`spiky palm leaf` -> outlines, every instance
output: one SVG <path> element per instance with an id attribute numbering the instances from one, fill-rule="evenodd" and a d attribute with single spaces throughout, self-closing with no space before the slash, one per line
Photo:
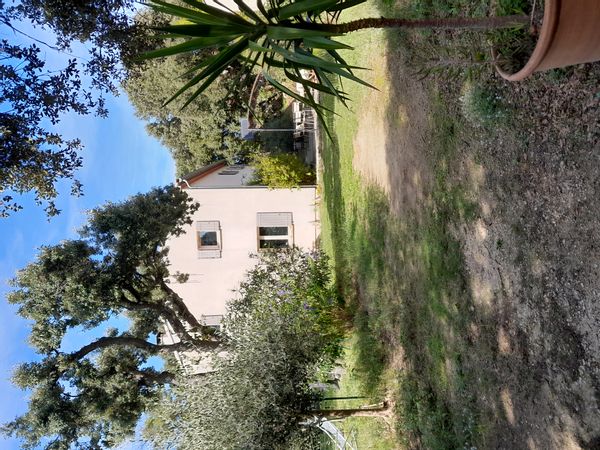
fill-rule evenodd
<path id="1" fill-rule="evenodd" d="M 373 88 L 353 73 L 353 69 L 361 69 L 347 64 L 336 50 L 352 48 L 337 41 L 333 37 L 361 29 L 388 27 L 457 29 L 461 28 L 480 29 L 509 28 L 526 25 L 530 19 L 526 15 L 481 18 L 461 17 L 437 19 L 367 18 L 345 23 L 335 23 L 341 12 L 367 0 L 257 0 L 257 12 L 240 0 L 233 0 L 240 11 L 217 8 L 206 4 L 199 0 L 179 0 L 187 6 L 180 6 L 160 0 L 149 0 L 152 7 L 158 11 L 180 18 L 180 22 L 160 29 L 166 36 L 184 38 L 185 42 L 145 54 L 142 58 L 154 58 L 211 48 L 217 48 L 216 54 L 199 64 L 192 79 L 169 99 L 168 103 L 188 90 L 193 89 L 184 106 L 190 103 L 208 87 L 233 61 L 238 60 L 250 71 L 257 65 L 262 67 L 265 79 L 276 88 L 315 109 L 322 124 L 326 109 L 313 97 L 311 89 L 334 96 L 345 104 L 349 97 L 336 86 L 342 86 L 342 79 L 354 81 Z M 275 67 L 291 81 L 302 84 L 305 92 L 303 96 L 291 90 L 274 78 L 268 71 Z M 306 80 L 302 75 L 301 70 L 314 71 L 315 81 Z M 337 77 L 341 83 L 331 82 Z"/>
<path id="2" fill-rule="evenodd" d="M 170 102 L 189 90 L 193 91 L 186 100 L 184 107 L 194 100 L 231 64 L 236 60 L 240 61 L 250 73 L 256 65 L 262 67 L 265 79 L 276 88 L 315 109 L 322 122 L 326 108 L 319 104 L 313 95 L 311 89 L 336 97 L 344 103 L 349 99 L 339 87 L 343 83 L 332 83 L 333 78 L 346 79 L 370 86 L 353 73 L 353 69 L 360 69 L 346 63 L 336 50 L 352 48 L 332 38 L 344 33 L 328 22 L 337 18 L 340 12 L 366 0 L 257 0 L 258 11 L 254 11 L 241 0 L 234 0 L 240 11 L 233 11 L 214 7 L 197 0 L 181 0 L 186 6 L 180 6 L 160 0 L 151 0 L 150 4 L 155 10 L 178 18 L 180 22 L 159 29 L 164 35 L 186 39 L 181 43 L 147 53 L 141 59 L 162 57 L 216 47 L 217 52 L 197 66 L 193 77 L 166 102 Z M 271 68 L 277 68 L 292 82 L 301 84 L 304 88 L 305 96 L 288 88 L 270 73 Z M 316 81 L 307 80 L 302 74 L 302 70 L 314 71 Z"/>

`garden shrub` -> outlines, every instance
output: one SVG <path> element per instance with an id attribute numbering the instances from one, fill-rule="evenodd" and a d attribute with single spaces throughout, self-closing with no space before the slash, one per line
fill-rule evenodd
<path id="1" fill-rule="evenodd" d="M 485 126 L 492 126 L 504 123 L 509 117 L 509 111 L 498 92 L 491 88 L 477 84 L 467 83 L 460 98 L 463 115 L 473 124 Z"/>
<path id="2" fill-rule="evenodd" d="M 261 154 L 255 157 L 253 163 L 256 170 L 255 175 L 255 183 L 264 185 L 270 188 L 292 188 L 315 183 L 315 174 L 312 169 L 304 164 L 296 155 L 288 153 L 280 153 L 275 155 Z"/>
<path id="3" fill-rule="evenodd" d="M 318 397 L 310 387 L 324 368 L 331 366 L 341 353 L 343 327 L 339 319 L 337 294 L 330 280 L 330 266 L 325 256 L 319 252 L 308 253 L 296 248 L 260 253 L 255 267 L 248 272 L 234 299 L 229 305 L 222 332 L 226 353 L 215 359 L 212 372 L 199 377 L 181 377 L 156 405 L 147 423 L 145 439 L 157 449 L 174 448 L 181 450 L 265 449 L 277 450 L 320 448 L 318 435 L 300 424 L 317 403 Z"/>

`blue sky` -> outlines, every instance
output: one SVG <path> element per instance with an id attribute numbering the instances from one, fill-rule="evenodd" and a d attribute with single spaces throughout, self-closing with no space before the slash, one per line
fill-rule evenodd
<path id="1" fill-rule="evenodd" d="M 10 382 L 11 371 L 18 363 L 32 359 L 34 355 L 27 345 L 28 324 L 17 316 L 13 307 L 6 302 L 7 282 L 20 269 L 35 259 L 36 249 L 44 245 L 53 244 L 75 236 L 75 232 L 85 221 L 85 212 L 108 201 L 120 201 L 135 193 L 147 191 L 151 187 L 172 183 L 175 175 L 174 164 L 167 150 L 146 134 L 143 123 L 136 118 L 126 96 L 108 98 L 109 117 L 105 119 L 89 116 L 66 115 L 57 129 L 67 138 L 79 137 L 86 147 L 82 154 L 84 162 L 76 177 L 83 183 L 84 195 L 78 198 L 69 196 L 70 182 L 61 183 L 61 192 L 56 205 L 62 212 L 59 216 L 48 220 L 41 207 L 34 205 L 30 196 L 23 198 L 24 210 L 0 221 L 0 424 L 25 411 L 26 397 L 24 393 L 13 388 Z M 0 450 L 15 450 L 20 448 L 18 442 L 0 436 Z"/>

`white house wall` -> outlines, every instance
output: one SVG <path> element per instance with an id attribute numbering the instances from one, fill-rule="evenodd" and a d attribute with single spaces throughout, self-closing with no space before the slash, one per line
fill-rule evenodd
<path id="1" fill-rule="evenodd" d="M 253 266 L 253 260 L 247 256 L 252 253 L 257 254 L 257 212 L 292 212 L 294 245 L 308 249 L 313 248 L 316 240 L 316 230 L 315 187 L 306 187 L 292 190 L 286 189 L 269 190 L 263 187 L 241 187 L 237 188 L 205 189 L 186 189 L 187 193 L 201 205 L 193 218 L 194 224 L 187 229 L 186 233 L 168 242 L 171 273 L 181 272 L 189 274 L 189 280 L 182 284 L 173 283 L 173 288 L 184 300 L 195 316 L 225 314 L 226 304 L 233 296 L 232 290 L 238 287 L 246 271 Z M 199 259 L 196 238 L 196 221 L 219 221 L 221 233 L 221 257 L 212 259 Z"/>

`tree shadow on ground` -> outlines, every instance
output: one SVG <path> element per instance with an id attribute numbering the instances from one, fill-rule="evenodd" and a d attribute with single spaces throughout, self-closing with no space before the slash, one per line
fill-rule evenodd
<path id="1" fill-rule="evenodd" d="M 393 335 L 403 350 L 404 362 L 400 375 L 399 430 L 412 443 L 428 448 L 456 448 L 473 445 L 489 448 L 592 448 L 598 428 L 598 343 L 597 278 L 599 233 L 596 226 L 600 203 L 598 199 L 598 171 L 586 169 L 584 161 L 595 162 L 598 157 L 598 128 L 581 136 L 579 119 L 565 116 L 561 127 L 570 127 L 574 136 L 553 147 L 546 136 L 537 134 L 506 148 L 507 130 L 500 128 L 469 136 L 470 125 L 461 122 L 459 103 L 460 84 L 442 91 L 433 79 L 419 84 L 403 59 L 398 56 L 398 37 L 391 37 L 386 57 L 390 97 L 385 120 L 390 212 L 380 262 L 359 268 L 378 267 L 378 273 L 366 272 L 359 293 L 387 349 L 394 349 Z M 479 155 L 487 173 L 477 191 L 469 190 L 463 165 Z M 410 126 L 411 119 L 419 123 L 418 106 L 429 106 L 428 128 Z M 521 124 L 516 117 L 512 125 L 518 138 L 528 131 L 526 113 Z M 381 214 L 371 217 L 367 211 L 364 229 L 378 230 Z M 496 211 L 480 211 L 481 199 L 491 197 Z M 543 88 L 543 83 L 530 87 L 529 97 Z M 527 164 L 515 164 L 525 152 L 529 153 Z M 409 153 L 426 154 L 424 165 Z M 558 126 L 548 136 L 566 135 Z M 490 151 L 484 158 L 475 151 L 480 148 Z M 428 93 L 426 103 L 418 91 Z M 554 102 L 544 95 L 544 101 L 550 106 Z"/>

